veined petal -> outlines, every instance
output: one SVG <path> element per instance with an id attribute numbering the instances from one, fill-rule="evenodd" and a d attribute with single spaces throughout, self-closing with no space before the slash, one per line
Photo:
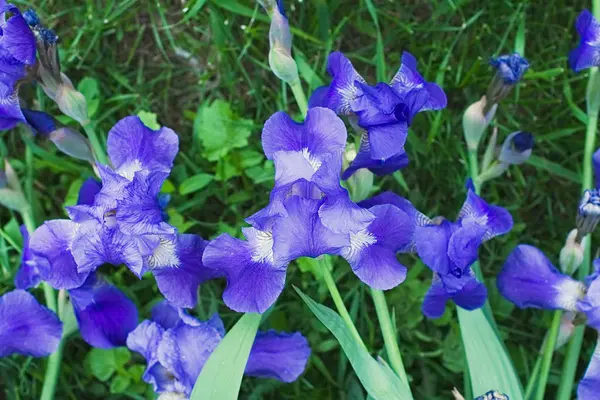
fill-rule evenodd
<path id="1" fill-rule="evenodd" d="M 55 288 L 60 289 L 69 289 L 81 286 L 87 278 L 90 271 L 79 271 L 72 250 L 72 246 L 75 239 L 80 233 L 78 224 L 68 220 L 53 220 L 45 222 L 42 226 L 37 228 L 30 238 L 30 248 L 33 254 L 36 258 L 36 262 L 41 278 Z"/>
<path id="2" fill-rule="evenodd" d="M 600 389 L 600 345 L 596 343 L 596 347 L 583 378 L 578 385 L 577 392 L 578 400 L 595 400 L 598 396 L 598 392 Z"/>
<path id="3" fill-rule="evenodd" d="M 585 290 L 585 285 L 558 271 L 540 250 L 532 246 L 526 245 L 519 245 L 510 254 L 497 278 L 498 288 L 501 294 L 521 308 L 530 307 L 548 309 L 559 309 L 575 311 L 579 300 L 583 298 Z"/>
<path id="4" fill-rule="evenodd" d="M 57 349 L 61 339 L 62 331 L 62 324 L 56 315 L 46 307 L 41 306 L 33 296 L 24 290 L 15 290 L 0 296 L 0 358 L 16 353 L 36 357 L 43 357 L 51 354 Z"/>
<path id="5" fill-rule="evenodd" d="M 77 204 L 80 205 L 84 205 L 93 206 L 96 195 L 101 191 L 102 187 L 102 183 L 97 181 L 95 178 L 91 177 L 84 181 L 81 187 L 79 192 Z"/>
<path id="6" fill-rule="evenodd" d="M 279 380 L 283 382 L 293 382 L 303 373 L 311 353 L 307 339 L 299 333 L 279 333 L 271 330 L 266 332 L 259 332 L 256 337 L 249 356 L 245 371 L 245 375 L 266 378 L 271 378 Z"/>
<path id="7" fill-rule="evenodd" d="M 273 240 L 270 232 L 259 231 L 253 228 L 247 228 L 244 232 L 249 241 L 243 241 L 232 237 L 227 234 L 221 235 L 208 244 L 203 254 L 203 264 L 207 267 L 215 270 L 227 278 L 227 286 L 223 294 L 223 299 L 226 305 L 237 312 L 255 312 L 262 313 L 274 303 L 284 287 L 287 265 L 275 265 L 273 258 Z"/>
<path id="8" fill-rule="evenodd" d="M 581 38 L 579 46 L 570 53 L 569 58 L 570 67 L 577 72 L 591 67 L 600 65 L 600 23 L 588 10 L 584 10 L 578 17 L 576 23 L 576 29 Z"/>
<path id="9" fill-rule="evenodd" d="M 9 9 L 13 14 L 2 27 L 2 35 L 0 38 L 0 46 L 9 51 L 14 58 L 24 64 L 33 65 L 36 61 L 36 40 L 34 35 L 29 26 L 17 8 L 13 6 Z"/>
<path id="10" fill-rule="evenodd" d="M 205 267 L 202 261 L 203 252 L 208 242 L 204 240 L 199 236 L 190 234 L 178 235 L 177 245 L 178 251 L 179 265 L 173 267 L 167 266 L 156 268 L 152 271 L 161 292 L 169 302 L 178 307 L 187 307 L 191 308 L 195 306 L 197 302 L 197 291 L 198 287 L 201 283 L 218 276 L 217 271 Z"/>
<path id="11" fill-rule="evenodd" d="M 487 228 L 482 241 L 489 240 L 496 236 L 507 233 L 512 229 L 513 223 L 512 217 L 508 211 L 502 207 L 490 205 L 472 190 L 468 190 L 467 198 L 460 211 L 457 222 L 460 222 L 462 226 L 473 224 L 477 224 Z"/>
<path id="12" fill-rule="evenodd" d="M 153 321 L 148 320 L 144 320 L 132 331 L 128 334 L 126 342 L 128 348 L 133 351 L 140 353 L 149 363 L 157 358 L 158 345 L 164 333 L 165 329 L 159 324 Z"/>
<path id="13" fill-rule="evenodd" d="M 29 233 L 25 225 L 21 225 L 20 230 L 23 240 L 21 263 L 20 267 L 16 274 L 14 284 L 17 289 L 28 289 L 37 286 L 41 280 L 40 273 L 37 264 L 37 260 L 30 248 L 30 243 Z"/>

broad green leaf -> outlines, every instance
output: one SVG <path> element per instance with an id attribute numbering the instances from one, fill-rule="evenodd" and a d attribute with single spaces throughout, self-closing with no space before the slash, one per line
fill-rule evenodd
<path id="1" fill-rule="evenodd" d="M 90 371 L 95 377 L 101 381 L 107 381 L 116 371 L 124 366 L 131 359 L 131 354 L 128 349 L 124 347 L 119 347 L 121 348 L 109 349 L 92 348 L 86 357 L 86 360 L 89 367 Z"/>
<path id="2" fill-rule="evenodd" d="M 209 174 L 201 173 L 190 177 L 184 180 L 179 187 L 179 191 L 181 195 L 184 195 L 198 191 L 202 189 L 207 186 L 210 182 L 214 180 L 214 176 Z"/>
<path id="3" fill-rule="evenodd" d="M 482 394 L 493 389 L 507 394 L 511 400 L 523 400 L 523 394 L 521 384 L 508 355 L 503 345 L 481 309 L 469 311 L 457 307 L 463 345 L 465 349 L 468 367 L 471 373 L 470 377 L 473 394 Z"/>
<path id="4" fill-rule="evenodd" d="M 253 127 L 252 120 L 241 118 L 234 114 L 231 109 L 229 103 L 219 99 L 207 106 L 203 106 L 198 110 L 197 119 L 195 126 L 195 136 L 199 139 L 203 146 L 203 155 L 210 161 L 216 161 L 227 155 L 232 149 L 245 147 L 248 143 L 248 138 Z"/>
<path id="5" fill-rule="evenodd" d="M 142 110 L 137 113 L 137 115 L 144 124 L 147 127 L 153 130 L 158 130 L 162 127 L 161 126 L 158 122 L 157 115 L 154 113 Z"/>
<path id="6" fill-rule="evenodd" d="M 394 372 L 384 363 L 376 361 L 361 345 L 354 340 L 351 333 L 340 316 L 334 311 L 327 307 L 317 303 L 297 288 L 293 287 L 296 291 L 316 316 L 331 332 L 337 339 L 349 360 L 358 378 L 369 395 L 376 400 L 405 400 L 413 399 L 410 391 Z"/>
<path id="7" fill-rule="evenodd" d="M 261 319 L 261 314 L 253 313 L 245 313 L 224 338 L 206 362 L 194 386 L 190 400 L 237 400 L 243 375 L 251 348 L 255 338 Z"/>
<path id="8" fill-rule="evenodd" d="M 114 377 L 111 381 L 110 388 L 110 393 L 117 394 L 125 392 L 129 386 L 131 382 L 131 378 L 127 376 L 119 375 Z"/>
<path id="9" fill-rule="evenodd" d="M 83 183 L 83 179 L 77 179 L 73 181 L 69 187 L 68 191 L 63 203 L 63 207 L 73 206 L 77 204 L 80 189 Z"/>

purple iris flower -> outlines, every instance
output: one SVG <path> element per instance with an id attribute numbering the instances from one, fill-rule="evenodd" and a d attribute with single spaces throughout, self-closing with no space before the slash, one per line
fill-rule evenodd
<path id="1" fill-rule="evenodd" d="M 388 204 L 396 207 L 408 217 L 408 224 L 413 227 L 413 231 L 405 230 L 408 239 L 404 239 L 402 247 L 397 252 L 416 252 L 424 263 L 434 272 L 432 285 L 424 300 L 423 311 L 428 318 L 438 318 L 443 314 L 446 302 L 452 299 L 457 305 L 469 310 L 479 308 L 486 302 L 486 287 L 473 276 L 470 266 L 477 260 L 479 246 L 484 242 L 509 231 L 513 224 L 512 218 L 506 210 L 500 207 L 489 205 L 470 188 L 456 222 L 451 222 L 442 217 L 437 217 L 432 220 L 420 212 L 407 200 L 390 192 L 383 193 L 361 203 L 362 207 L 372 207 L 376 205 Z"/>
<path id="2" fill-rule="evenodd" d="M 569 276 L 558 271 L 540 250 L 532 246 L 521 244 L 514 249 L 507 259 L 497 279 L 498 288 L 501 294 L 521 308 L 563 309 L 562 310 L 582 313 L 585 317 L 586 324 L 596 330 L 600 332 L 600 281 L 599 277 L 600 259 L 594 260 L 594 272 L 583 282 L 576 281 Z M 596 398 L 600 384 L 600 346 L 597 346 L 584 377 L 578 385 L 578 399 L 585 400 L 591 400 Z"/>
<path id="3" fill-rule="evenodd" d="M 31 29 L 23 16 L 16 7 L 1 0 L 0 5 L 0 98 L 0 130 L 6 130 L 26 121 L 20 106 L 18 94 L 18 88 L 20 81 L 24 79 L 27 73 L 27 68 L 35 64 L 36 56 L 36 39 Z M 12 14 L 7 20 L 6 15 L 8 11 Z"/>
<path id="4" fill-rule="evenodd" d="M 204 365 L 225 335 L 223 323 L 216 313 L 209 321 L 200 321 L 190 316 L 183 311 L 164 302 L 156 305 L 152 312 L 152 319 L 143 321 L 127 338 L 127 345 L 130 349 L 139 353 L 147 360 L 147 367 L 142 379 L 153 385 L 155 393 L 165 393 L 189 396 Z M 289 334 L 269 331 L 258 333 L 250 353 L 245 373 L 249 376 L 277 379 L 284 382 L 291 382 L 297 379 L 305 369 L 310 353 L 307 340 L 299 333 Z"/>
<path id="5" fill-rule="evenodd" d="M 382 174 L 392 172 L 405 166 L 407 162 L 404 152 L 404 146 L 410 125 L 415 115 L 422 111 L 443 109 L 447 103 L 446 95 L 437 84 L 426 82 L 417 70 L 416 59 L 410 54 L 404 51 L 401 66 L 389 85 L 382 82 L 370 87 L 356 71 L 349 60 L 338 51 L 329 55 L 328 70 L 333 79 L 330 85 L 316 90 L 309 102 L 311 107 L 321 106 L 329 108 L 341 115 L 356 115 L 357 125 L 367 133 L 362 138 L 358 155 L 343 176 L 346 180 L 356 169 L 369 168 L 375 173 Z"/>
<path id="6" fill-rule="evenodd" d="M 570 67 L 577 72 L 591 67 L 600 65 L 600 23 L 588 10 L 584 10 L 578 17 L 575 25 L 577 31 L 581 38 L 579 46 L 570 53 L 569 58 Z"/>
<path id="7" fill-rule="evenodd" d="M 62 334 L 62 324 L 57 316 L 47 308 L 39 304 L 35 298 L 26 291 L 17 289 L 0 296 L 0 357 L 5 357 L 15 353 L 37 357 L 45 357 L 55 352 L 59 345 Z"/>
<path id="8" fill-rule="evenodd" d="M 228 307 L 241 312 L 263 312 L 274 303 L 284 287 L 287 264 L 298 257 L 317 257 L 324 254 L 338 254 L 351 245 L 350 236 L 364 231 L 375 218 L 374 214 L 352 202 L 346 190 L 341 187 L 339 177 L 346 136 L 344 124 L 331 110 L 317 107 L 309 110 L 304 124 L 295 123 L 285 113 L 276 113 L 266 122 L 262 137 L 266 157 L 274 160 L 276 169 L 275 186 L 271 193 L 269 205 L 246 219 L 253 227 L 243 229 L 245 241 L 223 234 L 211 242 L 204 252 L 203 263 L 228 280 L 223 297 Z"/>
<path id="9" fill-rule="evenodd" d="M 91 273 L 105 263 L 116 265 L 124 264 L 139 277 L 150 270 L 156 278 L 159 288 L 168 300 L 180 307 L 193 307 L 196 302 L 196 291 L 200 283 L 214 276 L 214 271 L 204 268 L 202 262 L 202 255 L 206 242 L 196 235 L 181 235 L 165 221 L 164 201 L 159 194 L 162 185 L 169 173 L 178 150 L 178 137 L 174 131 L 164 127 L 156 131 L 145 126 L 138 117 L 127 117 L 117 123 L 108 134 L 108 154 L 113 167 L 97 165 L 102 182 L 87 181 L 82 187 L 79 198 L 79 204 L 67 209 L 71 219 L 48 221 L 31 236 L 31 249 L 43 262 L 39 268 L 43 278 L 56 288 L 72 289 L 81 286 Z"/>

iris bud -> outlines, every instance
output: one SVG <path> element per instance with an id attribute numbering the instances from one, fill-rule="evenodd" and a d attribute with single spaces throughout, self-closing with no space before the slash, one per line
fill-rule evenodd
<path id="1" fill-rule="evenodd" d="M 490 59 L 490 64 L 496 69 L 496 73 L 486 92 L 486 96 L 489 100 L 490 104 L 486 106 L 485 112 L 490 109 L 492 104 L 497 104 L 509 94 L 512 89 L 522 78 L 529 67 L 529 62 L 518 53 L 514 53 L 510 55 L 504 55 Z"/>
<path id="2" fill-rule="evenodd" d="M 498 105 L 494 104 L 485 114 L 484 111 L 488 102 L 486 96 L 482 96 L 480 100 L 470 105 L 465 112 L 463 116 L 463 127 L 465 138 L 467 145 L 470 150 L 476 150 L 481 139 L 485 131 L 494 117 Z"/>
<path id="3" fill-rule="evenodd" d="M 359 202 L 369 197 L 373 189 L 374 175 L 368 168 L 362 168 L 355 171 L 346 181 L 351 197 L 354 202 Z M 354 145 L 349 144 L 346 149 L 343 160 L 343 168 L 345 171 L 357 155 Z"/>
<path id="4" fill-rule="evenodd" d="M 578 229 L 574 229 L 568 234 L 564 247 L 560 250 L 559 263 L 560 267 L 563 273 L 571 275 L 576 271 L 583 262 L 584 254 L 584 245 L 576 240 L 578 232 Z"/>
<path id="5" fill-rule="evenodd" d="M 94 161 L 93 153 L 90 145 L 88 139 L 83 136 L 79 133 L 67 127 L 63 127 L 56 130 L 49 134 L 49 138 L 56 146 L 62 152 L 72 157 L 93 163 Z"/>
<path id="6" fill-rule="evenodd" d="M 534 144 L 534 138 L 532 134 L 528 132 L 518 131 L 509 135 L 504 142 L 500 154 L 498 158 L 500 162 L 515 165 L 521 164 L 527 161 L 531 155 Z"/>
<path id="7" fill-rule="evenodd" d="M 580 243 L 585 236 L 593 232 L 600 221 L 600 193 L 597 188 L 590 190 L 585 190 L 580 201 L 576 223 L 578 231 L 576 241 Z"/>
<path id="8" fill-rule="evenodd" d="M 269 64 L 274 74 L 280 79 L 289 84 L 298 80 L 298 69 L 295 61 L 291 55 L 292 38 L 289 27 L 289 24 L 284 12 L 282 2 L 275 4 L 271 1 L 262 4 L 264 5 L 271 17 L 271 22 L 269 34 L 270 47 L 269 56 Z"/>

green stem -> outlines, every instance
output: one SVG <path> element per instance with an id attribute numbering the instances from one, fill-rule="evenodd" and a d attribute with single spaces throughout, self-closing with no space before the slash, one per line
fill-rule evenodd
<path id="1" fill-rule="evenodd" d="M 479 175 L 478 162 L 477 149 L 469 149 L 468 151 L 469 169 L 469 173 L 474 185 L 476 193 L 479 194 L 480 190 L 480 186 L 477 180 L 477 178 Z"/>
<path id="2" fill-rule="evenodd" d="M 56 351 L 49 356 L 44 379 L 44 382 L 40 399 L 43 400 L 51 400 L 53 399 L 61 363 L 63 342 L 61 341 Z M 47 282 L 43 282 L 42 285 L 44 293 L 46 305 L 49 309 L 56 313 L 58 312 L 57 300 L 54 290 Z M 25 225 L 30 234 L 37 228 L 30 210 L 26 209 L 20 213 Z M 60 313 L 56 315 L 60 317 Z"/>
<path id="3" fill-rule="evenodd" d="M 557 309 L 554 313 L 551 327 L 549 332 L 544 350 L 539 379 L 537 385 L 537 390 L 535 398 L 537 400 L 544 400 L 545 392 L 555 347 L 561 320 L 562 311 Z"/>
<path id="4" fill-rule="evenodd" d="M 529 378 L 525 392 L 524 398 L 525 400 L 529 400 L 530 399 L 536 385 L 541 366 L 542 358 L 541 354 L 537 359 L 534 368 L 530 377 Z"/>
<path id="5" fill-rule="evenodd" d="M 572 393 L 576 371 L 584 335 L 584 326 L 578 326 L 575 331 L 568 345 L 563 367 L 556 400 L 570 400 Z M 592 175 L 592 158 L 595 145 L 598 120 L 598 111 L 588 111 L 588 117 L 585 141 L 583 166 L 582 189 L 591 189 L 593 184 Z M 591 261 L 591 237 L 584 241 L 584 257 L 583 262 L 578 271 L 578 278 L 583 281 L 589 273 Z M 594 1 L 595 11 L 600 9 L 600 0 Z M 595 78 L 591 75 L 597 74 L 598 70 L 595 67 L 590 73 L 590 79 Z"/>
<path id="6" fill-rule="evenodd" d="M 380 290 L 371 289 L 371 293 L 382 332 L 387 353 L 391 366 L 403 382 L 409 387 L 409 383 L 403 363 L 401 354 L 398 345 L 396 333 L 392 323 L 384 292 Z"/>
<path id="7" fill-rule="evenodd" d="M 297 104 L 303 116 L 306 116 L 308 108 L 308 103 L 301 83 L 299 79 L 298 79 L 290 83 L 291 89 Z"/>
<path id="8" fill-rule="evenodd" d="M 108 165 L 108 160 L 106 154 L 102 145 L 96 133 L 93 123 L 89 122 L 87 124 L 83 125 L 83 127 L 88 137 L 91 146 L 93 151 L 96 158 L 101 164 Z"/>
<path id="9" fill-rule="evenodd" d="M 345 306 L 342 298 L 338 290 L 334 280 L 327 266 L 325 266 L 322 268 L 324 280 L 333 300 L 336 307 L 340 315 L 350 330 L 356 342 L 360 344 L 364 349 L 367 349 L 361 337 L 352 320 L 350 315 Z"/>

